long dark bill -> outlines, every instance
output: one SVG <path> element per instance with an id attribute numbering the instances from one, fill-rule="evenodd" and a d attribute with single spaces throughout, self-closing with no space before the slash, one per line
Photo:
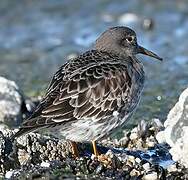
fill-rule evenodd
<path id="1" fill-rule="evenodd" d="M 163 59 L 154 53 L 141 46 L 138 46 L 138 53 L 139 53 L 152 57 L 157 59 L 161 61 L 163 60 Z"/>

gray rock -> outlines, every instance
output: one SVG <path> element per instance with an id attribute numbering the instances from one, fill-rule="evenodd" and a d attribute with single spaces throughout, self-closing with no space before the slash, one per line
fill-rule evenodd
<path id="1" fill-rule="evenodd" d="M 8 125 L 9 127 L 13 127 L 17 126 L 21 123 L 22 119 L 22 106 L 24 102 L 24 99 L 22 94 L 19 88 L 14 81 L 11 81 L 3 77 L 0 77 L 0 123 L 2 123 Z"/>
<path id="2" fill-rule="evenodd" d="M 157 134 L 157 138 L 159 142 L 167 142 L 171 147 L 170 153 L 172 154 L 173 158 L 173 160 L 178 161 L 188 168 L 188 145 L 187 141 L 188 137 L 188 88 L 182 92 L 181 96 L 180 94 L 179 100 L 171 110 L 168 115 L 167 119 L 164 124 L 165 128 L 165 130 Z"/>

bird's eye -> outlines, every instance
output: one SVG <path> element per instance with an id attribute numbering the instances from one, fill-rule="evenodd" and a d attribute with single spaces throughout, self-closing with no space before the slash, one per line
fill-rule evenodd
<path id="1" fill-rule="evenodd" d="M 129 42 L 133 42 L 133 40 L 134 40 L 132 36 L 128 37 L 125 39 Z"/>

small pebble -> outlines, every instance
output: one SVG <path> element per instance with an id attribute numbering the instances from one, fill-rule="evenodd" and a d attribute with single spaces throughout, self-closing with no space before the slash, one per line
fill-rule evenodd
<path id="1" fill-rule="evenodd" d="M 150 170 L 150 164 L 148 163 L 147 163 L 143 164 L 144 171 L 145 170 L 147 171 Z"/>
<path id="2" fill-rule="evenodd" d="M 142 161 L 138 158 L 136 158 L 135 160 L 139 165 L 141 162 Z"/>
<path id="3" fill-rule="evenodd" d="M 147 144 L 148 147 L 154 147 L 155 143 L 156 142 L 148 141 Z"/>
<path id="4" fill-rule="evenodd" d="M 135 132 L 133 133 L 131 133 L 130 138 L 132 140 L 136 140 L 138 138 L 138 134 Z"/>
<path id="5" fill-rule="evenodd" d="M 106 154 L 108 157 L 113 158 L 114 156 L 113 152 L 110 150 L 108 150 L 108 152 Z"/>
<path id="6" fill-rule="evenodd" d="M 166 169 L 170 172 L 176 172 L 177 170 L 176 164 L 171 164 L 173 165 L 171 165 Z"/>
<path id="7" fill-rule="evenodd" d="M 128 158 L 128 160 L 132 161 L 130 162 L 135 162 L 135 157 L 130 155 Z"/>
<path id="8" fill-rule="evenodd" d="M 138 170 L 134 169 L 130 172 L 130 176 L 139 176 L 140 174 L 140 172 Z"/>
<path id="9" fill-rule="evenodd" d="M 14 172 L 13 170 L 11 171 L 7 171 L 5 175 L 5 178 L 10 179 L 12 176 Z"/>
<path id="10" fill-rule="evenodd" d="M 141 120 L 138 125 L 137 128 L 138 133 L 139 137 L 145 137 L 147 135 L 148 131 L 148 124 L 143 120 Z"/>
<path id="11" fill-rule="evenodd" d="M 12 170 L 11 171 L 7 171 L 5 175 L 5 178 L 8 179 L 12 179 L 12 176 L 18 174 L 19 172 L 20 171 Z"/>
<path id="12" fill-rule="evenodd" d="M 157 172 L 153 172 L 148 174 L 147 174 L 142 178 L 145 180 L 157 180 L 158 179 Z"/>
<path id="13" fill-rule="evenodd" d="M 43 162 L 39 165 L 42 167 L 50 167 L 50 163 L 46 162 Z"/>
<path id="14" fill-rule="evenodd" d="M 97 158 L 96 157 L 93 153 L 91 156 L 92 161 L 93 160 Z"/>
<path id="15" fill-rule="evenodd" d="M 119 143 L 121 147 L 122 147 L 126 146 L 129 140 L 127 136 L 122 138 L 119 140 Z"/>
<path id="16" fill-rule="evenodd" d="M 157 96 L 157 100 L 159 101 L 163 98 L 161 96 Z"/>

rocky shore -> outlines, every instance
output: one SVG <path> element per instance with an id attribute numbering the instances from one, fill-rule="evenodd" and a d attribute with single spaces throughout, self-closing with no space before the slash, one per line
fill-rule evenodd
<path id="1" fill-rule="evenodd" d="M 158 144 L 156 138 L 156 133 L 161 129 L 154 120 L 152 123 L 148 124 L 142 121 L 142 129 L 140 129 L 140 125 L 130 131 L 124 132 L 124 136 L 119 140 L 115 139 L 108 139 L 104 140 L 98 145 L 99 149 L 103 154 L 98 158 L 93 155 L 91 146 L 89 143 L 83 144 L 78 144 L 80 154 L 80 158 L 75 158 L 72 154 L 72 149 L 71 145 L 68 141 L 57 139 L 52 137 L 44 136 L 35 133 L 31 133 L 20 138 L 13 142 L 12 143 L 10 137 L 14 132 L 10 130 L 4 130 L 4 136 L 1 132 L 0 142 L 1 144 L 0 153 L 0 169 L 2 178 L 5 177 L 8 179 L 39 179 L 43 178 L 50 179 L 60 179 L 65 178 L 74 179 L 77 177 L 83 179 L 102 179 L 106 178 L 121 179 L 143 179 L 147 180 L 162 179 L 187 179 L 188 170 L 177 162 L 172 161 L 168 164 L 169 159 L 164 159 L 165 157 L 170 156 L 168 152 L 168 144 Z"/>
<path id="2" fill-rule="evenodd" d="M 164 179 L 188 179 L 188 170 L 186 164 L 186 154 L 185 143 L 178 149 L 180 154 L 183 152 L 181 159 L 176 159 L 174 155 L 173 145 L 168 142 L 173 134 L 173 141 L 176 146 L 180 145 L 174 141 L 181 139 L 185 139 L 185 134 L 181 135 L 181 133 L 177 136 L 170 131 L 166 131 L 167 127 L 172 123 L 166 123 L 171 119 L 176 119 L 176 128 L 181 127 L 179 133 L 183 129 L 182 125 L 186 125 L 186 112 L 187 102 L 187 91 L 184 92 L 178 103 L 180 108 L 176 105 L 171 111 L 167 121 L 164 126 L 159 119 L 152 119 L 148 124 L 144 121 L 140 121 L 138 125 L 131 130 L 123 130 L 123 135 L 120 139 L 110 138 L 104 140 L 98 143 L 98 148 L 101 154 L 99 157 L 95 157 L 90 143 L 78 143 L 78 146 L 80 154 L 80 158 L 75 158 L 72 153 L 72 148 L 70 142 L 62 139 L 36 133 L 31 133 L 23 136 L 15 140 L 11 138 L 16 131 L 14 130 L 21 121 L 31 113 L 36 103 L 25 99 L 18 87 L 15 83 L 4 78 L 0 78 L 0 90 L 1 97 L 0 101 L 1 109 L 5 106 L 7 111 L 1 111 L 0 146 L 0 175 L 2 179 L 61 179 L 102 179 L 106 178 L 113 179 L 143 179 L 147 180 Z M 15 108 L 8 109 L 11 102 L 17 103 Z M 182 121 L 181 126 L 177 125 L 180 119 Z M 182 116 L 176 116 L 179 111 Z M 170 132 L 169 136 L 164 135 Z"/>

